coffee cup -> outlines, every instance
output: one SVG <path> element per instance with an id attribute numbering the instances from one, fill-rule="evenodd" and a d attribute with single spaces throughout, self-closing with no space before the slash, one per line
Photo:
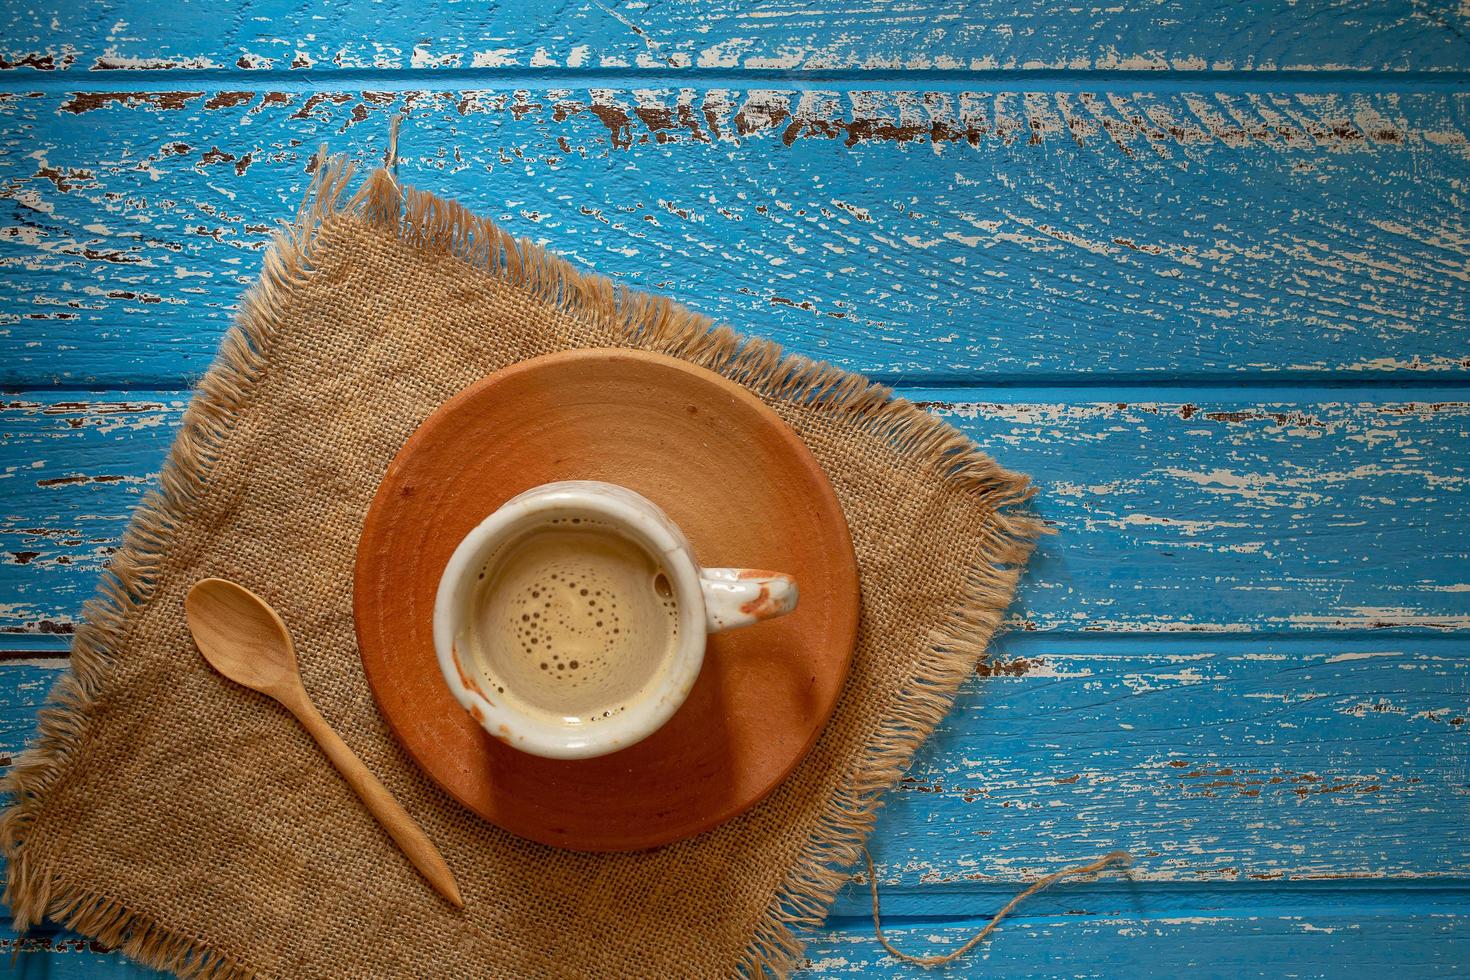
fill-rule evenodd
<path id="1" fill-rule="evenodd" d="M 441 575 L 433 613 L 434 642 L 441 670 L 453 696 L 489 734 L 524 752 L 559 759 L 591 758 L 624 749 L 653 733 L 680 708 L 700 673 L 708 634 L 752 624 L 793 611 L 799 598 L 795 581 L 786 574 L 754 569 L 700 567 L 683 532 L 656 504 L 632 490 L 602 481 L 565 481 L 534 487 L 507 502 L 464 536 Z"/>

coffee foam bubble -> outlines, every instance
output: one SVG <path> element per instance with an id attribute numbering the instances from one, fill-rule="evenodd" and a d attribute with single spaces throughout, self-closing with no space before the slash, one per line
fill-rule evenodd
<path id="1" fill-rule="evenodd" d="M 594 724 L 622 713 L 652 686 L 678 645 L 678 609 L 667 574 L 643 547 L 595 518 L 562 516 L 503 545 L 482 567 L 463 644 L 496 696 L 517 704 L 517 708 L 566 724 Z"/>

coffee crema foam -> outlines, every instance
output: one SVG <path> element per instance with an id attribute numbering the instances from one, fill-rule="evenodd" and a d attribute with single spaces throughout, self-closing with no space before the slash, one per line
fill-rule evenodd
<path id="1" fill-rule="evenodd" d="M 482 565 L 461 645 L 490 686 L 485 693 L 560 724 L 588 724 L 617 716 L 643 696 L 675 652 L 678 642 L 678 609 L 667 574 L 645 549 L 601 521 L 584 517 L 560 517 L 505 544 Z"/>

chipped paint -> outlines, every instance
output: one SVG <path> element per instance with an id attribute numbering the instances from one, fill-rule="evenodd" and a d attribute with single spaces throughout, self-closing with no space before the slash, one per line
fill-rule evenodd
<path id="1" fill-rule="evenodd" d="M 1461 67 L 1453 37 L 1464 30 L 1465 15 L 1450 3 L 1431 17 L 1416 9 L 1352 2 L 1328 20 L 1293 4 L 1251 10 L 1223 30 L 1212 9 L 1098 6 L 1080 20 L 1054 8 L 983 2 L 960 5 L 940 2 L 822 8 L 747 6 L 708 2 L 653 6 L 608 0 L 570 9 L 548 4 L 486 8 L 389 5 L 374 11 L 370 24 L 352 15 L 327 16 L 284 0 L 246 0 L 229 18 L 178 18 L 162 0 L 135 0 L 122 32 L 111 10 L 52 5 L 15 18 L 0 49 L 0 68 L 49 72 L 111 66 L 150 70 L 233 65 L 244 71 L 315 66 L 325 75 L 338 70 L 438 70 L 462 68 L 469 53 L 494 53 L 487 67 L 513 66 L 626 68 L 632 65 L 673 75 L 688 67 L 746 72 L 845 72 L 859 85 L 866 74 L 914 71 L 1128 72 L 1145 78 L 1166 73 L 1315 71 L 1426 71 Z"/>
<path id="2" fill-rule="evenodd" d="M 1255 143 L 1281 151 L 1309 147 L 1315 152 L 1371 151 L 1376 146 L 1426 141 L 1425 132 L 1378 128 L 1366 133 L 1333 121 L 1344 111 L 1341 102 L 1302 100 L 1287 121 L 1260 104 L 1215 96 L 1227 108 L 1214 115 L 1197 102 L 1194 107 L 1201 126 L 1158 125 L 1152 120 L 1173 118 L 1162 106 L 1140 95 L 1137 109 L 1127 97 L 1111 96 L 1105 104 L 1088 96 L 969 92 L 954 93 L 749 91 L 743 94 L 685 89 L 592 90 L 588 99 L 558 99 L 550 115 L 562 121 L 587 111 L 603 122 L 614 148 L 623 149 L 652 140 L 660 144 L 681 140 L 738 142 L 750 137 L 775 136 L 785 147 L 810 139 L 837 140 L 850 147 L 866 143 L 925 143 L 937 149 L 956 144 L 973 148 L 989 142 L 1040 146 L 1060 138 L 1083 147 L 1096 140 L 1130 156 L 1172 144 L 1193 150 L 1215 142 L 1232 146 Z M 1110 244 L 1157 255 L 1163 248 L 1116 235 Z M 1044 229 L 1044 233 L 1065 241 L 1082 241 L 1064 229 Z M 1086 247 L 1103 255 L 1111 250 L 1106 243 L 1087 243 Z"/>
<path id="3" fill-rule="evenodd" d="M 1437 373 L 1450 377 L 1470 370 L 1463 346 L 1470 313 L 1458 300 L 1470 271 L 1470 241 L 1451 196 L 1464 153 L 1424 138 L 1462 125 L 1444 96 L 1288 95 L 1265 101 L 1217 95 L 938 92 L 860 92 L 701 87 L 256 91 L 238 82 L 205 92 L 104 93 L 78 106 L 70 93 L 16 100 L 6 109 L 20 125 L 48 132 L 35 168 L 0 174 L 0 190 L 17 215 L 0 235 L 27 250 L 15 257 L 36 287 L 0 315 L 0 328 L 30 318 L 71 324 L 57 344 L 21 350 L 2 370 L 102 380 L 125 371 L 152 377 L 210 357 L 255 255 L 269 241 L 269 215 L 288 214 L 321 142 L 341 143 L 368 160 L 390 115 L 405 111 L 414 121 L 399 165 L 402 180 L 435 187 L 621 281 L 665 289 L 672 268 L 718 261 L 736 278 L 684 277 L 680 297 L 718 317 L 755 323 L 794 348 L 911 384 L 931 375 L 1017 380 L 1034 372 L 1203 376 Z M 1274 137 L 1271 143 L 1215 139 L 1211 123 L 1181 124 L 1209 108 L 1225 121 L 1274 112 L 1269 125 L 1307 127 L 1335 115 L 1394 120 L 1398 142 Z M 206 269 L 217 277 L 166 291 L 170 329 L 124 294 Z M 1385 191 L 1410 163 L 1421 178 L 1416 196 L 1390 208 Z M 104 282 L 120 299 L 69 307 L 76 281 Z M 1265 214 L 1300 213 L 1300 229 L 1272 235 Z M 779 186 L 729 176 L 761 173 L 782 153 Z M 115 356 L 88 359 L 88 336 L 109 334 Z M 1153 221 L 1178 199 L 1194 202 L 1177 220 Z M 1089 172 L 1089 195 L 1077 196 L 1065 173 Z M 613 200 L 604 178 L 610 165 L 627 185 Z M 1144 120 L 1132 127 L 1099 123 L 1120 113 Z M 688 220 L 659 220 L 658 200 Z"/>
<path id="4" fill-rule="evenodd" d="M 1007 623 L 1026 632 L 1180 635 L 1408 627 L 1446 631 L 1470 626 L 1469 556 L 1453 531 L 1465 449 L 1461 433 L 1470 418 L 1470 404 L 1437 399 L 1414 402 L 1321 402 L 1308 405 L 1217 403 L 1203 390 L 1177 402 L 1125 401 L 1033 403 L 928 402 L 926 407 L 962 428 L 1005 462 L 1038 480 L 1040 514 L 1060 533 L 1044 541 Z M 30 563 L 59 573 L 61 558 L 76 563 L 76 575 L 59 597 L 82 596 L 140 493 L 149 487 L 184 401 L 134 396 L 116 401 L 56 397 L 13 399 L 0 406 L 0 443 L 17 446 L 45 466 L 25 474 L 38 508 L 0 524 L 0 553 L 38 552 Z M 1049 659 L 1035 662 L 994 661 L 978 670 L 998 684 L 1067 676 L 1065 665 Z M 1379 559 L 1376 548 L 1403 549 L 1411 541 L 1429 542 L 1439 556 L 1405 581 L 1396 562 Z M 143 456 L 124 441 L 105 453 L 108 439 L 148 439 Z M 97 532 L 79 533 L 75 510 L 84 508 Z M 75 607 L 64 605 L 28 619 L 61 619 Z M 23 477 L 15 469 L 0 472 L 0 486 Z M 86 446 L 86 467 L 67 461 Z M 54 538 L 19 531 L 26 528 L 56 530 Z"/>
<path id="5" fill-rule="evenodd" d="M 0 321 L 13 379 L 82 385 L 194 376 L 209 359 L 277 214 L 288 214 L 323 140 L 373 161 L 387 116 L 407 111 L 401 179 L 438 188 L 620 281 L 666 291 L 804 351 L 909 384 L 1120 376 L 1202 385 L 1167 403 L 1146 392 L 1094 398 L 1087 388 L 987 404 L 950 388 L 932 408 L 1039 483 L 1038 513 L 1060 533 L 1042 544 L 1010 621 L 1024 631 L 982 666 L 883 814 L 874 843 L 905 945 L 955 946 L 973 927 L 960 919 L 905 928 L 904 915 L 978 916 L 1024 881 L 1121 843 L 1140 856 L 1132 884 L 1078 884 L 1042 897 L 979 954 L 996 975 L 1036 973 L 1037 949 L 1087 951 L 1065 963 L 1149 962 L 1158 972 L 1246 973 L 1263 936 L 1331 973 L 1373 970 L 1384 947 L 1360 942 L 1382 909 L 1338 911 L 1306 884 L 1349 879 L 1464 878 L 1466 684 L 1450 631 L 1470 627 L 1463 525 L 1466 406 L 1457 396 L 1387 404 L 1286 387 L 1294 377 L 1465 375 L 1470 242 L 1461 207 L 1467 146 L 1460 96 L 1435 89 L 1337 94 L 1242 78 L 1176 95 L 1149 91 L 1148 75 L 1317 69 L 1391 71 L 1464 70 L 1454 20 L 1357 6 L 1326 19 L 1300 4 L 1218 30 L 1217 19 L 1112 7 L 1089 12 L 1085 32 L 1053 12 L 988 6 L 804 10 L 606 2 L 580 10 L 383 8 L 368 35 L 350 20 L 248 0 L 239 17 L 151 44 L 145 31 L 68 12 L 7 34 L 0 71 L 147 71 L 152 92 L 5 96 L 0 110 L 38 155 L 0 171 L 17 290 Z M 19 501 L 0 522 L 0 573 L 9 588 L 0 627 L 59 649 L 179 420 L 182 395 L 136 397 L 15 397 L 0 415 L 1 481 Z M 1082 91 L 990 92 L 980 81 L 893 92 L 904 71 L 1138 72 Z M 812 949 L 813 975 L 897 971 L 875 948 L 856 891 Z M 493 90 L 380 93 L 325 81 L 338 69 L 485 72 Z M 245 73 L 200 94 L 166 81 L 177 68 L 314 70 L 284 92 L 254 92 Z M 1464 927 L 1458 911 L 1392 920 L 1392 934 L 1430 958 Z M 600 71 L 623 89 L 541 88 L 560 67 Z M 1247 914 L 1207 889 L 1240 886 L 1293 909 Z M 8 688 L 38 705 L 55 668 Z M 780 75 L 846 71 L 824 92 Z M 1285 390 L 1210 387 L 1275 374 Z M 680 68 L 728 72 L 716 88 Z M 69 957 L 102 953 L 56 938 Z M 1397 627 L 1386 646 L 1361 631 Z M 1117 911 L 1143 893 L 1149 909 Z"/>

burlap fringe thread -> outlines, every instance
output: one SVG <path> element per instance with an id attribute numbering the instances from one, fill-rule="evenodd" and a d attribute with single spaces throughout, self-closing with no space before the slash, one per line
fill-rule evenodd
<path id="1" fill-rule="evenodd" d="M 154 576 L 172 528 L 188 521 L 209 483 L 219 446 L 267 365 L 277 313 L 312 276 L 311 251 L 347 222 L 366 220 L 417 248 L 463 261 L 515 284 L 567 313 L 618 325 L 629 341 L 711 368 L 763 395 L 821 402 L 888 443 L 914 467 L 928 470 L 961 487 L 984 491 L 996 504 L 995 520 L 986 537 L 994 562 L 971 572 L 968 599 L 932 637 L 933 655 L 884 713 L 887 718 L 841 791 L 828 803 L 818 827 L 768 908 L 738 966 L 744 975 L 785 974 L 799 964 L 803 945 L 795 931 L 820 924 L 873 826 L 882 793 L 899 778 L 917 747 L 950 709 L 958 686 L 979 661 L 1013 591 L 1018 570 L 1044 526 L 1013 510 L 1033 493 L 1026 479 L 1004 471 L 954 428 L 865 378 L 798 356 L 785 356 L 777 344 L 743 337 L 664 298 L 632 292 L 568 263 L 431 193 L 400 186 L 391 174 L 392 147 L 386 165 L 373 171 L 354 195 L 345 197 L 355 168 L 342 157 L 322 157 L 296 220 L 282 228 L 265 257 L 261 281 L 248 293 L 211 369 L 200 382 L 160 478 L 161 489 L 147 494 L 134 516 L 96 596 L 85 605 L 72 645 L 71 670 L 57 682 L 39 719 L 39 739 L 16 760 L 0 787 L 13 801 L 0 818 L 0 845 L 9 863 L 4 899 L 20 932 L 45 917 L 116 948 L 142 963 L 191 978 L 248 977 L 250 969 L 33 861 L 23 844 L 49 788 L 61 778 L 79 745 L 115 652 L 122 648 L 130 610 L 151 600 Z"/>

